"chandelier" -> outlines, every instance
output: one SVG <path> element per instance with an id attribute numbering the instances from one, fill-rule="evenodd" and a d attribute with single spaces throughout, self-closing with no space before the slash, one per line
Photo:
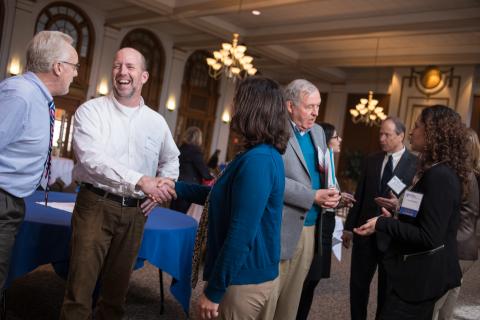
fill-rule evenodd
<path id="1" fill-rule="evenodd" d="M 245 55 L 247 48 L 245 45 L 238 45 L 239 34 L 234 32 L 232 43 L 222 43 L 222 49 L 213 52 L 213 57 L 206 58 L 206 61 L 209 67 L 209 75 L 215 79 L 217 79 L 224 73 L 227 77 L 227 78 L 235 80 L 244 78 L 251 75 L 255 75 L 257 69 L 253 67 L 252 63 L 253 61 L 253 57 Z"/>
<path id="2" fill-rule="evenodd" d="M 352 116 L 352 121 L 355 123 L 363 122 L 367 125 L 371 126 L 375 125 L 379 126 L 381 122 L 388 117 L 383 113 L 383 107 L 377 106 L 379 101 L 373 98 L 373 91 L 369 91 L 368 98 L 361 98 L 359 103 L 357 104 L 355 108 L 350 109 L 350 113 Z"/>
<path id="3" fill-rule="evenodd" d="M 352 117 L 352 123 L 363 123 L 370 126 L 380 126 L 381 122 L 388 117 L 383 113 L 383 108 L 377 105 L 379 100 L 373 99 L 373 91 L 368 91 L 368 98 L 361 98 L 359 103 L 354 107 L 350 109 L 350 113 Z M 378 79 L 378 71 L 376 67 L 377 63 L 379 44 L 379 37 L 377 40 L 375 56 L 374 65 L 376 72 L 376 78 L 375 82 L 377 87 Z"/>

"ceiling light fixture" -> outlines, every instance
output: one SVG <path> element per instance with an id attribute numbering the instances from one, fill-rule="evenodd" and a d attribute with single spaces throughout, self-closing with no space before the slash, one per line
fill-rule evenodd
<path id="1" fill-rule="evenodd" d="M 388 117 L 383 113 L 383 107 L 378 106 L 379 101 L 377 99 L 373 99 L 373 91 L 370 90 L 368 93 L 368 98 L 361 98 L 359 103 L 355 107 L 350 109 L 349 111 L 352 117 L 352 123 L 363 123 L 369 126 L 380 126 L 381 122 Z M 377 39 L 377 43 L 374 64 L 376 71 L 376 80 L 375 87 L 377 87 L 378 79 L 378 72 L 376 68 L 378 55 L 379 43 L 379 39 Z"/>
<path id="2" fill-rule="evenodd" d="M 213 52 L 213 57 L 206 58 L 206 61 L 209 67 L 209 75 L 215 79 L 217 79 L 223 74 L 234 81 L 237 79 L 241 79 L 253 75 L 257 72 L 257 69 L 253 67 L 253 57 L 245 55 L 247 48 L 245 45 L 238 45 L 239 34 L 234 32 L 232 43 L 222 43 L 222 49 Z"/>
<path id="3" fill-rule="evenodd" d="M 252 14 L 256 16 L 262 15 L 260 14 L 262 13 L 258 10 L 252 10 Z"/>

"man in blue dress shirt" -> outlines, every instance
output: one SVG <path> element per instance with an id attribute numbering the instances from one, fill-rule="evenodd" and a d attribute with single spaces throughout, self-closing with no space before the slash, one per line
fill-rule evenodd
<path id="1" fill-rule="evenodd" d="M 73 78 L 77 76 L 78 62 L 78 56 L 76 50 L 72 47 L 73 40 L 69 35 L 56 31 L 43 31 L 36 34 L 29 44 L 27 50 L 27 58 L 26 73 L 18 76 L 12 77 L 0 82 L 0 288 L 3 288 L 8 272 L 9 262 L 16 235 L 25 215 L 25 204 L 23 198 L 33 193 L 39 185 L 41 177 L 45 170 L 50 147 L 51 137 L 50 109 L 54 110 L 53 97 L 67 94 Z"/>

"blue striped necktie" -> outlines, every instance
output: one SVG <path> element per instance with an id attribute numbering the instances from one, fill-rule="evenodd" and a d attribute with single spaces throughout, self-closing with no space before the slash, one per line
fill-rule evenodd
<path id="1" fill-rule="evenodd" d="M 50 123 L 50 139 L 48 152 L 47 157 L 44 168 L 45 176 L 47 183 L 45 191 L 45 205 L 47 205 L 48 201 L 48 193 L 50 188 L 49 186 L 51 171 L 51 158 L 53 143 L 54 128 L 55 122 L 55 105 L 53 100 L 51 100 L 48 104 L 49 109 Z"/>

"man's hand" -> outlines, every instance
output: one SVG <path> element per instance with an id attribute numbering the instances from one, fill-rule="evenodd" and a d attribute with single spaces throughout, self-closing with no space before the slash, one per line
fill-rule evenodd
<path id="1" fill-rule="evenodd" d="M 147 216 L 148 216 L 154 208 L 158 206 L 158 203 L 154 201 L 150 198 L 146 198 L 142 203 L 140 207 L 141 207 L 142 211 L 146 217 Z"/>
<path id="2" fill-rule="evenodd" d="M 382 216 L 387 217 L 392 217 L 392 214 L 386 209 L 382 207 L 381 209 L 382 211 Z"/>
<path id="3" fill-rule="evenodd" d="M 337 207 L 341 197 L 338 190 L 336 189 L 320 189 L 316 191 L 315 196 L 314 202 L 319 206 L 320 206 L 324 208 L 333 208 Z"/>
<path id="4" fill-rule="evenodd" d="M 342 192 L 341 195 L 340 207 L 347 207 L 349 208 L 353 206 L 353 205 L 356 201 L 353 195 L 350 194 L 345 192 Z"/>
<path id="5" fill-rule="evenodd" d="M 399 201 L 397 197 L 390 190 L 389 197 L 389 198 L 378 197 L 374 198 L 374 200 L 378 206 L 383 207 L 393 212 L 397 211 L 399 207 Z"/>
<path id="6" fill-rule="evenodd" d="M 174 181 L 168 178 L 142 176 L 142 178 L 137 182 L 137 186 L 152 200 L 159 203 L 163 203 L 168 201 L 172 199 L 177 197 L 174 188 L 175 184 Z"/>
<path id="7" fill-rule="evenodd" d="M 354 232 L 359 235 L 363 236 L 367 236 L 372 234 L 375 232 L 375 228 L 378 217 L 374 217 L 374 218 L 369 219 L 365 224 L 357 228 L 354 228 Z"/>
<path id="8" fill-rule="evenodd" d="M 218 310 L 219 304 L 215 303 L 211 301 L 202 293 L 198 301 L 198 312 L 200 315 L 200 319 L 213 319 L 217 317 L 218 317 Z"/>
<path id="9" fill-rule="evenodd" d="M 353 237 L 353 233 L 351 231 L 345 230 L 344 230 L 342 235 L 341 237 L 343 246 L 347 249 L 349 249 L 352 242 Z"/>

